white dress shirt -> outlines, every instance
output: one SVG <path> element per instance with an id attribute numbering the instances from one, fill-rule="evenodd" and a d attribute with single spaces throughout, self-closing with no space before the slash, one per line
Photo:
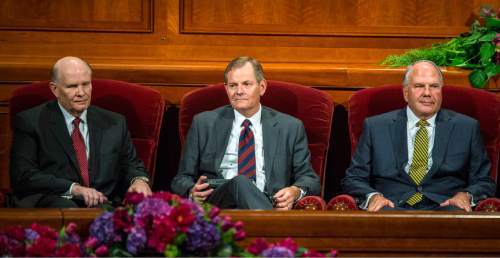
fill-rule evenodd
<path id="1" fill-rule="evenodd" d="M 262 106 L 259 106 L 259 110 L 251 118 L 247 118 L 234 109 L 234 119 L 226 151 L 220 166 L 221 173 L 225 179 L 231 179 L 238 175 L 238 160 L 239 140 L 241 132 L 243 129 L 242 122 L 246 119 L 250 120 L 251 124 L 250 128 L 254 134 L 256 166 L 256 185 L 259 190 L 264 191 L 265 183 L 266 181 L 264 167 L 264 156 L 263 139 L 261 117 Z"/>

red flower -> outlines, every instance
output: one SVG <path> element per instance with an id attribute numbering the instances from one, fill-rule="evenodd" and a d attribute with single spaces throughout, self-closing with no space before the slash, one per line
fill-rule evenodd
<path id="1" fill-rule="evenodd" d="M 71 222 L 66 226 L 65 231 L 68 234 L 72 234 L 77 233 L 76 231 L 77 227 L 76 223 L 72 222 Z"/>
<path id="2" fill-rule="evenodd" d="M 16 240 L 20 241 L 24 241 L 25 238 L 24 233 L 24 229 L 23 227 L 19 225 L 14 225 L 16 226 L 11 226 L 7 228 L 6 232 L 7 236 Z"/>
<path id="3" fill-rule="evenodd" d="M 258 238 L 254 240 L 247 249 L 247 251 L 255 255 L 258 255 L 263 251 L 269 247 L 269 244 L 262 238 Z"/>
<path id="4" fill-rule="evenodd" d="M 57 241 L 54 239 L 49 238 L 40 236 L 35 240 L 33 244 L 26 249 L 26 252 L 27 256 L 43 256 L 41 257 L 53 256 L 54 252 L 56 248 Z"/>
<path id="5" fill-rule="evenodd" d="M 81 257 L 82 255 L 80 248 L 78 244 L 66 244 L 56 250 L 55 255 L 57 257 Z"/>
<path id="6" fill-rule="evenodd" d="M 139 203 L 145 198 L 143 194 L 142 193 L 132 192 L 127 192 L 125 195 L 124 201 L 125 205 L 135 205 Z"/>
<path id="7" fill-rule="evenodd" d="M 48 226 L 41 225 L 36 223 L 34 223 L 31 225 L 31 229 L 37 232 L 40 236 L 40 237 L 44 238 L 57 239 L 58 235 L 58 234 L 55 230 Z"/>
<path id="8" fill-rule="evenodd" d="M 25 251 L 25 246 L 23 242 L 14 239 L 10 239 L 8 242 L 8 254 L 9 252 L 11 256 L 15 257 L 26 256 Z"/>
<path id="9" fill-rule="evenodd" d="M 235 240 L 238 241 L 244 239 L 246 236 L 246 232 L 242 230 L 238 230 L 234 235 Z"/>
<path id="10" fill-rule="evenodd" d="M 163 216 L 162 217 L 153 219 L 153 223 L 152 227 L 148 231 L 148 239 L 147 243 L 148 247 L 155 249 L 157 252 L 162 253 L 165 251 L 165 247 L 173 240 L 176 234 L 175 224 L 173 223 L 169 217 Z"/>
<path id="11" fill-rule="evenodd" d="M 0 234 L 0 254 L 4 254 L 7 253 L 8 247 L 8 239 L 6 235 L 2 234 Z"/>
<path id="12" fill-rule="evenodd" d="M 130 232 L 130 230 L 132 226 L 133 218 L 128 214 L 128 210 L 124 208 L 116 208 L 112 218 L 115 231 L 119 232 L 122 231 L 126 233 Z"/>
<path id="13" fill-rule="evenodd" d="M 178 226 L 183 233 L 187 232 L 189 228 L 193 223 L 195 219 L 195 218 L 189 205 L 185 203 L 183 203 L 176 207 L 171 211 L 171 215 L 172 219 Z"/>
<path id="14" fill-rule="evenodd" d="M 292 251 L 292 253 L 296 253 L 298 246 L 292 238 L 289 237 L 276 243 L 277 247 L 278 246 L 284 247 Z"/>
<path id="15" fill-rule="evenodd" d="M 218 215 L 219 215 L 220 211 L 220 209 L 218 207 L 214 206 L 210 209 L 209 216 L 209 218 L 212 219 Z"/>
<path id="16" fill-rule="evenodd" d="M 94 249 L 98 243 L 98 239 L 94 237 L 90 237 L 85 241 L 84 246 L 85 248 L 90 249 Z"/>

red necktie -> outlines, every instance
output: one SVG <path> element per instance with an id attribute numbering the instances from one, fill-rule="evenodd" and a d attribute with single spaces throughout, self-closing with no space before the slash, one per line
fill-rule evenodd
<path id="1" fill-rule="evenodd" d="M 240 134 L 239 142 L 238 159 L 238 174 L 247 176 L 247 177 L 255 182 L 256 178 L 256 170 L 255 149 L 254 134 L 250 128 L 251 122 L 247 119 L 245 119 L 242 124 L 243 128 L 244 127 Z"/>
<path id="2" fill-rule="evenodd" d="M 82 135 L 79 129 L 79 125 L 81 121 L 81 119 L 79 118 L 75 118 L 72 123 L 74 128 L 72 133 L 71 136 L 73 144 L 73 146 L 79 165 L 81 176 L 83 180 L 83 184 L 88 187 L 89 185 L 88 160 L 87 162 L 86 148 L 84 140 Z"/>

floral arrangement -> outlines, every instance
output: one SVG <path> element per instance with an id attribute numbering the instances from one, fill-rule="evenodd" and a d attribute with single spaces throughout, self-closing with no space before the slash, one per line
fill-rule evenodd
<path id="1" fill-rule="evenodd" d="M 243 230 L 243 225 L 242 221 L 232 222 L 230 217 L 218 215 L 220 211 L 217 207 L 206 204 L 200 205 L 192 201 L 167 192 L 158 192 L 148 197 L 135 193 L 127 193 L 123 206 L 105 211 L 90 224 L 88 236 L 83 242 L 77 232 L 77 227 L 75 223 L 71 223 L 57 232 L 52 228 L 34 223 L 28 229 L 20 226 L 12 226 L 0 233 L 0 256 L 39 256 L 78 257 L 85 256 L 96 257 L 109 256 L 120 257 L 143 256 L 163 256 L 168 257 L 191 256 L 212 256 L 227 257 L 231 256 L 256 257 L 325 257 L 325 255 L 314 250 L 300 247 L 290 237 L 276 243 L 268 243 L 263 239 L 257 239 L 246 249 L 241 248 L 236 242 L 245 238 L 246 234 Z M 336 256 L 336 251 L 331 251 L 327 257 Z"/>
<path id="2" fill-rule="evenodd" d="M 473 70 L 469 76 L 469 80 L 472 86 L 479 88 L 484 88 L 488 80 L 500 73 L 500 8 L 496 13 L 490 6 L 482 6 L 480 12 L 480 19 L 474 21 L 471 26 L 470 31 L 448 41 L 443 43 L 438 43 L 427 48 L 413 49 L 401 55 L 390 55 L 383 60 L 381 64 L 393 67 L 406 66 L 418 60 L 424 59 L 433 61 L 440 66 L 451 66 Z"/>

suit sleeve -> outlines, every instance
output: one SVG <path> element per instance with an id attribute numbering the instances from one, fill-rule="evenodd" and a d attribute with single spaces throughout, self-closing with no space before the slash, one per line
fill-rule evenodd
<path id="1" fill-rule="evenodd" d="M 122 119 L 122 141 L 123 143 L 121 151 L 120 160 L 120 167 L 122 172 L 124 173 L 125 183 L 128 187 L 132 181 L 136 177 L 149 177 L 145 167 L 143 161 L 138 158 L 135 146 L 132 141 L 130 133 L 127 128 L 125 119 Z"/>
<path id="2" fill-rule="evenodd" d="M 342 180 L 342 187 L 345 193 L 353 196 L 357 201 L 360 204 L 366 201 L 366 197 L 369 193 L 378 192 L 370 186 L 370 182 L 372 161 L 372 140 L 371 127 L 368 119 L 364 121 L 363 132 L 357 145 L 356 150 L 349 167 L 346 172 L 346 176 Z"/>
<path id="3" fill-rule="evenodd" d="M 171 184 L 171 188 L 173 192 L 187 198 L 191 189 L 194 185 L 197 178 L 199 167 L 200 154 L 199 141 L 199 120 L 197 116 L 195 116 L 192 121 L 192 123 L 187 135 L 182 154 L 177 175 L 173 179 Z"/>
<path id="4" fill-rule="evenodd" d="M 29 118 L 24 116 L 16 115 L 13 122 L 13 141 L 11 146 L 10 169 L 10 180 L 11 186 L 16 194 L 27 195 L 35 193 L 52 194 L 62 194 L 68 191 L 73 182 L 67 179 L 55 176 L 53 172 L 46 168 L 42 168 L 38 155 L 38 145 L 40 140 L 33 125 L 29 122 Z"/>
<path id="5" fill-rule="evenodd" d="M 490 172 L 491 164 L 487 155 L 486 149 L 485 149 L 480 132 L 479 124 L 476 121 L 472 132 L 471 147 L 470 165 L 468 177 L 468 185 L 465 190 L 466 191 L 472 194 L 475 202 L 482 200 L 488 197 L 494 196 L 496 187 L 494 182 L 490 176 Z"/>
<path id="6" fill-rule="evenodd" d="M 292 175 L 293 179 L 293 185 L 297 186 L 305 191 L 307 195 L 321 195 L 321 190 L 320 181 L 318 176 L 312 168 L 310 158 L 310 151 L 309 151 L 307 138 L 304 126 L 301 121 L 297 126 L 296 133 L 297 131 L 294 145 L 293 158 L 293 171 Z"/>

